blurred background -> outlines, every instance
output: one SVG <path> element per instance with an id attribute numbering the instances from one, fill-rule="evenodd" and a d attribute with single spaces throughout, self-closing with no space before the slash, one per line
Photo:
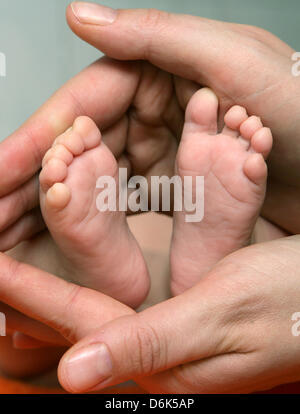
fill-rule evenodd
<path id="1" fill-rule="evenodd" d="M 99 52 L 83 42 L 74 35 L 67 26 L 65 19 L 65 10 L 70 0 L 0 0 L 0 52 L 6 54 L 7 64 L 7 77 L 0 77 L 0 140 L 4 139 L 22 123 L 51 95 L 67 80 L 100 56 Z M 219 20 L 250 24 L 262 27 L 271 31 L 300 52 L 299 22 L 300 8 L 299 0 L 217 0 L 105 0 L 96 2 L 117 8 L 151 7 L 179 13 L 192 14 Z"/>

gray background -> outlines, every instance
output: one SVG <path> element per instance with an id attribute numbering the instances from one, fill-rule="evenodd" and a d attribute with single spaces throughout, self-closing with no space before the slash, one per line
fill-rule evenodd
<path id="1" fill-rule="evenodd" d="M 4 138 L 11 133 L 47 99 L 62 84 L 88 64 L 95 60 L 100 56 L 99 52 L 75 37 L 68 27 L 65 20 L 65 9 L 70 0 L 0 0 L 0 51 L 6 55 L 7 61 L 7 77 L 0 77 L 0 106 L 0 140 Z M 182 13 L 187 13 L 220 20 L 257 25 L 271 31 L 296 49 L 300 51 L 299 29 L 300 25 L 300 0 L 218 0 L 103 0 L 95 1 L 116 8 L 152 7 Z"/>

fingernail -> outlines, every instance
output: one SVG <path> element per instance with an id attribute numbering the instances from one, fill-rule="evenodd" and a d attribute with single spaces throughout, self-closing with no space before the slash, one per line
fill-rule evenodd
<path id="1" fill-rule="evenodd" d="M 72 390 L 80 392 L 87 391 L 107 380 L 112 374 L 112 364 L 110 354 L 106 345 L 102 344 L 94 344 L 82 349 L 78 350 L 65 361 L 64 360 L 65 368 L 65 374 L 66 374 L 68 383 L 72 389 Z"/>
<path id="2" fill-rule="evenodd" d="M 71 5 L 74 14 L 80 22 L 84 24 L 105 25 L 112 24 L 116 19 L 117 15 L 117 11 L 109 7 L 91 3 L 77 2 L 73 2 Z"/>

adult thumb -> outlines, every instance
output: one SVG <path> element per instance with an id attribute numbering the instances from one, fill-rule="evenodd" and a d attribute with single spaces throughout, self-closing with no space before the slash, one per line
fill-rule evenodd
<path id="1" fill-rule="evenodd" d="M 159 67 L 169 72 L 197 82 L 204 79 L 201 74 L 205 74 L 215 60 L 216 47 L 224 44 L 224 38 L 219 45 L 216 27 L 219 23 L 206 19 L 189 15 L 172 14 L 154 9 L 140 9 L 116 10 L 97 4 L 82 2 L 74 2 L 67 8 L 67 22 L 76 35 L 97 48 L 107 55 L 118 60 L 147 60 Z M 217 57 L 221 60 L 223 51 L 221 46 Z M 228 57 L 224 50 L 224 58 Z"/>
<path id="2" fill-rule="evenodd" d="M 201 283 L 201 287 L 197 287 L 177 297 L 135 315 L 122 317 L 107 324 L 79 342 L 68 351 L 61 360 L 58 372 L 61 384 L 67 391 L 76 393 L 98 391 L 124 382 L 128 380 L 136 380 L 169 370 L 174 367 L 203 359 L 217 354 L 221 351 L 226 335 L 226 328 L 222 325 L 220 317 L 221 312 L 216 311 L 222 301 L 217 299 L 215 294 L 208 283 Z"/>

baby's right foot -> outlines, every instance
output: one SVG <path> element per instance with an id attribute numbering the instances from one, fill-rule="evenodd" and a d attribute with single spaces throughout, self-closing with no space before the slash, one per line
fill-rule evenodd
<path id="1" fill-rule="evenodd" d="M 218 135 L 218 99 L 210 89 L 202 89 L 195 94 L 189 103 L 186 114 L 186 121 L 177 160 L 177 170 L 183 181 L 185 176 L 193 177 L 194 183 L 197 176 L 204 177 L 204 200 L 205 208 L 204 219 L 197 223 L 186 223 L 187 211 L 174 213 L 174 230 L 171 254 L 172 282 L 172 291 L 176 295 L 193 286 L 219 261 L 231 253 L 249 244 L 254 227 L 259 215 L 265 196 L 267 177 L 267 167 L 264 159 L 268 156 L 272 148 L 272 134 L 268 128 L 264 128 L 259 118 L 255 117 L 248 117 L 245 109 L 238 106 L 232 107 L 225 116 L 225 129 Z M 195 184 L 193 188 L 195 198 Z"/>
<path id="2" fill-rule="evenodd" d="M 138 307 L 146 298 L 149 288 L 149 278 L 145 262 L 137 242 L 128 228 L 125 212 L 101 212 L 97 209 L 96 200 L 100 190 L 96 190 L 96 183 L 99 177 L 106 176 L 113 177 L 118 185 L 118 165 L 113 155 L 108 148 L 102 141 L 100 132 L 92 120 L 86 117 L 80 117 L 75 122 L 72 129 L 68 131 L 56 140 L 53 146 L 45 156 L 43 163 L 43 169 L 40 176 L 40 197 L 42 213 L 49 230 L 58 247 L 58 253 L 57 257 L 64 271 L 63 277 L 79 284 L 102 292 L 134 308 Z"/>

